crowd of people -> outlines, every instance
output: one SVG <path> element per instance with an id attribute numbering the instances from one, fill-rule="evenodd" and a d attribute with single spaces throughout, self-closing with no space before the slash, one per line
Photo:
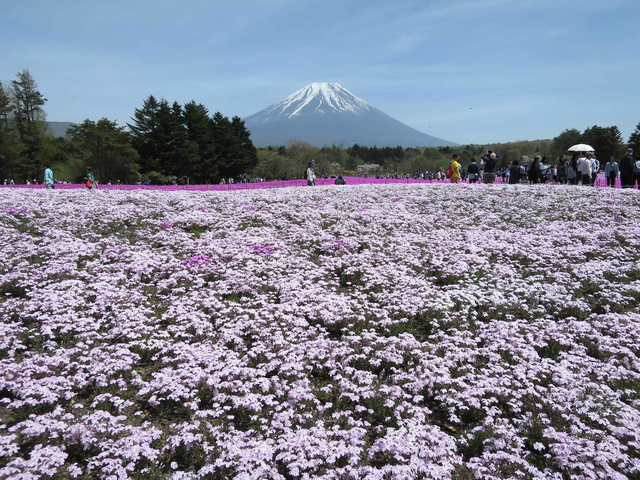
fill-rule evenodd
<path id="1" fill-rule="evenodd" d="M 597 179 L 599 173 L 604 173 L 607 186 L 616 187 L 616 178 L 620 178 L 622 188 L 633 188 L 640 187 L 640 160 L 633 159 L 633 150 L 629 148 L 619 164 L 613 155 L 603 167 L 597 158 L 595 152 L 575 152 L 570 160 L 564 155 L 560 156 L 556 164 L 550 164 L 547 156 L 536 156 L 530 164 L 521 164 L 515 159 L 508 167 L 500 169 L 496 167 L 501 157 L 490 150 L 482 157 L 479 165 L 474 157 L 467 168 L 463 169 L 460 163 L 460 154 L 454 154 L 449 168 L 445 176 L 453 183 L 458 183 L 463 179 L 468 179 L 470 183 L 494 183 L 498 177 L 502 177 L 502 183 L 516 184 L 521 183 L 528 183 L 532 184 L 547 183 L 593 186 Z"/>
<path id="2" fill-rule="evenodd" d="M 604 173 L 607 187 L 616 187 L 616 180 L 620 178 L 621 188 L 640 188 L 640 160 L 633 157 L 633 149 L 628 148 L 625 156 L 618 162 L 612 155 L 603 167 L 594 152 L 575 152 L 569 160 L 564 154 L 559 157 L 557 163 L 551 165 L 547 156 L 536 156 L 530 164 L 514 160 L 508 167 L 498 168 L 501 156 L 490 150 L 480 158 L 480 163 L 473 157 L 466 169 L 461 166 L 459 153 L 454 154 L 447 171 L 441 170 L 434 172 L 421 172 L 417 171 L 412 174 L 399 174 L 375 175 L 376 179 L 383 178 L 392 179 L 409 178 L 440 181 L 449 179 L 451 183 L 458 183 L 463 180 L 467 180 L 471 183 L 495 183 L 497 178 L 501 178 L 502 182 L 510 184 L 527 183 L 533 184 L 546 183 L 594 186 L 600 173 Z M 48 164 L 45 164 L 43 184 L 48 188 L 55 188 L 56 184 L 72 183 L 54 179 L 53 172 Z M 315 170 L 315 161 L 311 160 L 303 174 L 308 186 L 315 186 L 317 176 Z M 87 189 L 95 189 L 98 185 L 91 168 L 87 167 L 85 179 Z M 221 179 L 221 184 L 248 183 L 247 175 L 242 175 L 238 178 Z M 186 176 L 179 178 L 173 176 L 170 182 L 174 185 L 189 185 L 190 179 Z M 335 178 L 335 184 L 343 186 L 347 182 L 341 175 Z M 16 185 L 12 179 L 4 179 L 3 185 Z M 148 177 L 137 184 L 150 185 Z M 34 178 L 33 182 L 26 180 L 25 185 L 38 184 Z M 266 181 L 263 179 L 250 179 L 250 181 Z M 285 175 L 282 180 L 288 180 Z M 119 179 L 116 184 L 120 185 Z"/>

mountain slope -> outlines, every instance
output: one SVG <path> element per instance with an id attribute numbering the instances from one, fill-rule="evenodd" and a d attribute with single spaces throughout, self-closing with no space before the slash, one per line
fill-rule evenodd
<path id="1" fill-rule="evenodd" d="M 66 137 L 66 130 L 75 124 L 68 122 L 47 122 L 48 124 L 50 134 L 55 137 Z"/>
<path id="2" fill-rule="evenodd" d="M 251 138 L 255 146 L 282 145 L 293 139 L 306 141 L 318 147 L 332 144 L 349 146 L 356 143 L 365 146 L 401 146 L 405 147 L 450 146 L 457 144 L 425 134 L 404 124 L 380 111 L 336 83 L 314 83 L 299 90 L 259 112 L 244 119 L 246 126 L 251 133 Z"/>

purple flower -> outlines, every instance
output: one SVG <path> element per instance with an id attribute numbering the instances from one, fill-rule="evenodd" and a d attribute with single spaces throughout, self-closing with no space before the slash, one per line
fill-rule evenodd
<path id="1" fill-rule="evenodd" d="M 7 206 L 9 207 L 4 207 L 4 211 L 8 214 L 13 216 L 24 215 L 27 213 L 27 209 L 23 208 L 21 209 L 11 206 Z"/>
<path id="2" fill-rule="evenodd" d="M 268 246 L 265 246 L 261 244 L 253 244 L 255 245 L 250 245 L 247 247 L 250 252 L 258 254 L 263 254 L 270 255 L 274 253 L 276 248 Z"/>
<path id="3" fill-rule="evenodd" d="M 198 266 L 205 265 L 212 262 L 212 258 L 206 255 L 198 255 L 191 257 L 183 260 L 183 264 L 187 266 Z"/>

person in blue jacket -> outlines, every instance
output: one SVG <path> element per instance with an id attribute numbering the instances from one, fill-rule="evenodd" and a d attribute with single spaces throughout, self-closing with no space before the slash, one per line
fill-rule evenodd
<path id="1" fill-rule="evenodd" d="M 47 189 L 53 189 L 54 187 L 54 179 L 53 172 L 50 168 L 49 164 L 44 164 L 45 169 L 44 172 L 44 183 Z"/>
<path id="2" fill-rule="evenodd" d="M 606 164 L 605 168 L 605 172 L 606 182 L 607 186 L 614 187 L 615 189 L 616 183 L 616 179 L 619 175 L 619 168 L 614 156 L 610 156 L 610 161 Z"/>

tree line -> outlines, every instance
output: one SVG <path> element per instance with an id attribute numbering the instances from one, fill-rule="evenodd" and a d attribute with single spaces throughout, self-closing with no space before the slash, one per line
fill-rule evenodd
<path id="1" fill-rule="evenodd" d="M 591 145 L 595 150 L 602 165 L 612 156 L 619 160 L 624 155 L 627 147 L 633 148 L 636 155 L 640 154 L 640 122 L 625 144 L 617 126 L 609 127 L 592 126 L 581 132 L 576 129 L 566 129 L 553 139 L 487 144 L 473 144 L 456 146 L 411 148 L 395 147 L 369 147 L 356 144 L 346 148 L 342 145 L 318 148 L 299 140 L 289 142 L 287 146 L 262 148 L 258 149 L 258 163 L 254 171 L 257 176 L 269 180 L 278 179 L 286 175 L 300 177 L 304 165 L 312 158 L 316 160 L 316 173 L 322 176 L 357 173 L 360 165 L 377 165 L 375 169 L 368 170 L 369 174 L 376 173 L 393 175 L 397 173 L 403 175 L 418 172 L 435 172 L 439 170 L 446 170 L 454 153 L 460 154 L 462 166 L 470 164 L 473 157 L 480 163 L 480 157 L 490 149 L 500 154 L 501 158 L 497 168 L 505 168 L 514 160 L 521 161 L 528 156 L 531 160 L 537 155 L 549 157 L 549 164 L 555 164 L 561 155 L 568 153 L 568 148 L 575 144 L 584 143 Z"/>
<path id="2" fill-rule="evenodd" d="M 32 75 L 26 69 L 16 75 L 16 80 L 0 85 L 0 177 L 13 179 L 18 183 L 35 180 L 41 182 L 44 165 L 49 163 L 55 172 L 56 180 L 81 181 L 85 174 L 87 166 L 91 166 L 98 180 L 104 183 L 119 181 L 123 183 L 139 182 L 146 178 L 153 183 L 169 183 L 175 178 L 188 177 L 191 183 L 217 182 L 219 178 L 237 176 L 252 171 L 258 161 L 257 151 L 242 120 L 237 115 L 230 119 L 218 112 L 212 115 L 204 105 L 191 101 L 183 106 L 176 102 L 170 103 L 164 99 L 158 100 L 151 94 L 140 107 L 135 109 L 130 123 L 120 127 L 115 121 L 105 118 L 95 121 L 87 119 L 68 128 L 65 138 L 55 138 L 49 131 L 44 106 L 47 100 L 40 91 Z"/>
<path id="3" fill-rule="evenodd" d="M 39 90 L 33 76 L 26 69 L 16 75 L 16 79 L 0 85 L 0 178 L 13 178 L 18 184 L 28 180 L 41 182 L 43 164 L 51 164 L 57 179 L 77 182 L 82 180 L 87 166 L 92 167 L 99 181 L 130 183 L 144 181 L 161 184 L 185 177 L 192 183 L 216 183 L 224 179 L 242 177 L 268 180 L 301 178 L 309 161 L 314 158 L 317 175 L 357 174 L 361 165 L 377 165 L 369 173 L 392 174 L 411 174 L 415 172 L 432 172 L 447 168 L 453 153 L 459 153 L 463 166 L 491 149 L 501 154 L 500 167 L 506 167 L 511 161 L 541 155 L 549 157 L 551 164 L 573 144 L 586 143 L 594 147 L 602 164 L 612 156 L 620 158 L 628 144 L 640 154 L 640 122 L 626 144 L 617 126 L 603 127 L 595 125 L 582 132 L 573 128 L 565 130 L 551 140 L 524 141 L 498 144 L 427 148 L 379 147 L 333 145 L 317 148 L 302 140 L 291 140 L 287 145 L 255 148 L 243 121 L 237 115 L 230 119 L 218 112 L 211 115 L 204 105 L 192 101 L 183 105 L 150 96 L 134 111 L 130 122 L 123 126 L 105 118 L 95 121 L 87 119 L 70 127 L 65 138 L 54 138 L 48 130 L 44 106 L 47 100 Z"/>

